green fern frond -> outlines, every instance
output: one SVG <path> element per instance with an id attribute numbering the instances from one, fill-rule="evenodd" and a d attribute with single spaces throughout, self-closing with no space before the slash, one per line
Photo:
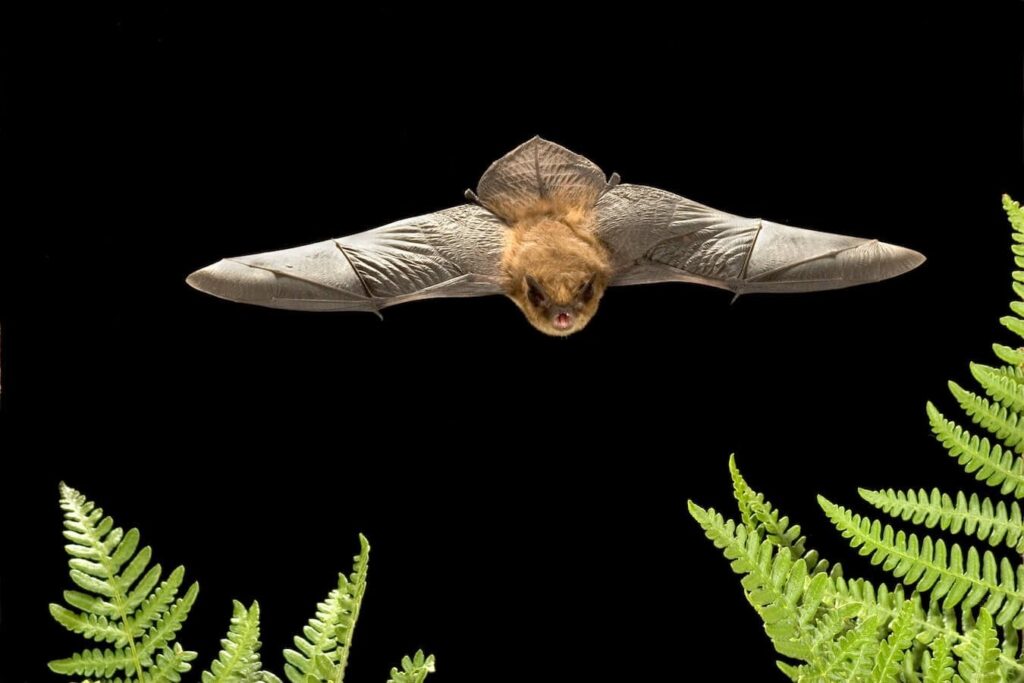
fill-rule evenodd
<path id="1" fill-rule="evenodd" d="M 56 604 L 49 605 L 51 614 L 57 622 L 91 640 L 115 644 L 114 648 L 86 650 L 71 657 L 50 662 L 50 670 L 69 675 L 111 678 L 121 671 L 140 680 L 158 675 L 169 678 L 189 669 L 188 663 L 196 655 L 177 646 L 173 642 L 198 593 L 198 583 L 193 583 L 181 598 L 175 598 L 183 579 L 183 569 L 179 567 L 154 591 L 161 574 L 160 564 L 149 566 L 152 554 L 150 546 L 138 550 L 139 534 L 135 528 L 125 532 L 81 493 L 61 482 L 61 506 L 64 511 L 64 536 L 70 543 L 64 547 L 69 556 L 70 578 L 81 590 L 65 591 L 65 601 L 78 612 Z"/>
<path id="2" fill-rule="evenodd" d="M 1000 561 L 988 550 L 981 556 L 973 546 L 968 548 L 965 567 L 963 552 L 958 544 L 953 544 L 948 551 L 944 541 L 925 536 L 921 542 L 915 534 L 908 535 L 889 526 L 851 512 L 819 496 L 818 500 L 825 513 L 837 528 L 862 555 L 871 555 L 872 564 L 882 564 L 885 569 L 908 584 L 916 584 L 919 591 L 930 591 L 934 600 L 943 599 L 942 610 L 951 610 L 959 604 L 965 611 L 986 600 L 984 607 L 990 612 L 998 612 L 996 619 L 1000 625 L 1012 624 L 1015 629 L 1024 626 L 1024 590 L 1024 567 L 1014 568 L 1005 557 Z"/>
<path id="3" fill-rule="evenodd" d="M 1006 446 L 1014 448 L 1018 454 L 1024 454 L 1024 421 L 1020 421 L 1018 413 L 1010 411 L 1004 406 L 996 402 L 991 402 L 984 398 L 964 389 L 951 380 L 949 388 L 961 407 L 972 419 L 975 424 L 980 424 L 997 438 L 1003 441 Z"/>
<path id="4" fill-rule="evenodd" d="M 960 658 L 958 673 L 963 680 L 972 683 L 1000 683 L 1003 679 L 1000 673 L 998 639 L 990 613 L 984 607 L 980 613 L 974 629 L 968 632 L 965 641 L 953 649 Z"/>
<path id="5" fill-rule="evenodd" d="M 768 539 L 778 546 L 789 548 L 794 556 L 803 557 L 806 552 L 806 537 L 801 535 L 800 525 L 791 525 L 788 516 L 780 517 L 780 513 L 765 499 L 764 495 L 752 489 L 742 476 L 736 464 L 734 455 L 730 455 L 729 462 L 730 474 L 733 482 L 734 494 L 739 507 L 743 524 L 751 530 L 764 533 Z M 809 566 L 817 564 L 817 555 L 813 554 L 810 558 L 806 558 Z M 826 566 L 817 570 L 826 570 Z"/>
<path id="6" fill-rule="evenodd" d="M 898 615 L 891 623 L 889 636 L 880 645 L 873 664 L 868 681 L 872 683 L 885 683 L 896 679 L 907 650 L 912 644 L 916 631 L 914 627 L 914 605 L 906 601 L 902 606 Z"/>
<path id="7" fill-rule="evenodd" d="M 997 487 L 1005 494 L 1011 493 L 1018 498 L 1024 497 L 1024 473 L 1022 473 L 1022 459 L 1008 450 L 1004 450 L 999 444 L 991 445 L 988 439 L 974 436 L 952 421 L 945 418 L 932 403 L 928 401 L 926 408 L 933 431 L 952 457 L 957 457 L 958 461 L 968 473 L 974 473 L 976 478 L 992 486 Z"/>
<path id="8" fill-rule="evenodd" d="M 263 671 L 259 653 L 260 644 L 260 610 L 258 602 L 254 602 L 248 610 L 241 602 L 235 600 L 227 638 L 221 640 L 222 647 L 217 659 L 213 661 L 209 670 L 202 673 L 202 683 L 280 683 L 278 678 L 269 672 Z"/>
<path id="9" fill-rule="evenodd" d="M 303 631 L 303 636 L 295 636 L 294 641 L 297 650 L 285 649 L 285 676 L 293 683 L 304 683 L 323 682 L 342 683 L 354 631 L 365 590 L 370 547 L 366 538 L 360 533 L 360 553 L 354 557 L 354 566 L 350 577 L 339 574 L 339 586 L 330 592 L 326 601 L 317 604 L 316 618 L 311 619 Z"/>
<path id="10" fill-rule="evenodd" d="M 404 656 L 401 662 L 402 666 L 402 672 L 396 668 L 392 668 L 388 683 L 422 683 L 427 678 L 428 674 L 435 671 L 435 663 L 433 655 L 425 656 L 423 651 L 419 650 L 411 659 L 409 656 Z"/>
<path id="11" fill-rule="evenodd" d="M 1019 413 L 1024 411 L 1024 385 L 993 367 L 977 363 L 970 363 L 970 370 L 972 375 L 990 397 L 1001 403 L 1011 410 Z"/>
<path id="12" fill-rule="evenodd" d="M 933 488 L 930 495 L 924 489 L 901 491 L 888 490 L 880 491 L 857 489 L 862 498 L 877 508 L 895 517 L 931 528 L 937 527 L 950 532 L 971 535 L 994 546 L 1004 545 L 1024 553 L 1024 523 L 1019 503 L 1012 501 L 1008 509 L 1005 501 L 999 500 L 994 504 L 989 497 L 980 498 L 973 492 L 969 498 L 962 492 L 957 492 L 955 503 L 949 495 Z"/>
<path id="13" fill-rule="evenodd" d="M 763 620 L 766 631 L 779 653 L 806 661 L 812 658 L 812 635 L 808 627 L 815 616 L 822 599 L 827 578 L 826 573 L 820 573 L 811 581 L 807 581 L 808 573 L 806 563 L 800 559 L 793 560 L 790 549 L 777 546 L 746 526 L 726 519 L 712 508 L 705 509 L 689 500 L 688 505 L 690 514 L 704 530 L 707 537 L 722 550 L 734 572 L 743 575 L 741 582 L 748 600 Z"/>

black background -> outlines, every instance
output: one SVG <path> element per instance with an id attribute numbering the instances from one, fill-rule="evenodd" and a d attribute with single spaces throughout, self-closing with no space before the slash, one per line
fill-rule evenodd
<path id="1" fill-rule="evenodd" d="M 774 676 L 773 653 L 727 564 L 685 513 L 686 499 L 732 511 L 726 459 L 734 450 L 748 479 L 802 524 L 816 546 L 855 574 L 878 576 L 837 537 L 815 504 L 815 493 L 858 506 L 855 487 L 972 486 L 929 434 L 923 406 L 930 397 L 954 415 L 945 380 L 969 383 L 968 360 L 991 361 L 990 341 L 1014 342 L 996 323 L 1009 297 L 1008 229 L 998 204 L 1002 191 L 1022 196 L 1022 5 L 1008 2 L 953 9 L 854 4 L 751 11 L 738 6 L 667 11 L 630 4 L 572 10 L 509 4 L 498 11 L 417 9 L 179 8 L 45 15 L 7 12 L 2 22 L 0 321 L 3 327 L 0 680 L 53 681 L 44 664 L 82 645 L 50 620 L 46 607 L 67 586 L 56 487 L 62 478 L 102 503 L 122 525 L 139 526 L 166 569 L 182 562 L 203 590 L 180 639 L 207 666 L 227 625 L 232 596 L 263 605 L 265 663 L 280 671 L 280 653 L 349 563 L 361 530 L 374 544 L 369 590 L 350 665 L 351 681 L 382 681 L 401 655 L 422 647 L 438 655 L 438 680 L 688 680 L 687 663 L 701 658 L 730 679 Z M 798 296 L 750 296 L 731 306 L 729 294 L 692 285 L 611 290 L 588 329 L 566 340 L 543 337 L 501 298 L 423 302 L 388 310 L 385 317 L 290 313 L 229 304 L 186 288 L 186 274 L 219 258 L 309 243 L 450 206 L 494 159 L 536 133 L 566 145 L 627 181 L 655 185 L 734 213 L 908 245 L 930 257 L 920 270 L 880 285 Z"/>

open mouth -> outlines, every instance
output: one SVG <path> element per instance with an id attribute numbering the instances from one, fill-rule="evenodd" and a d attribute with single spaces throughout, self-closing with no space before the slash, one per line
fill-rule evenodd
<path id="1" fill-rule="evenodd" d="M 551 320 L 555 328 L 561 330 L 566 330 L 572 327 L 574 322 L 573 317 L 570 313 L 564 312 L 560 312 Z"/>

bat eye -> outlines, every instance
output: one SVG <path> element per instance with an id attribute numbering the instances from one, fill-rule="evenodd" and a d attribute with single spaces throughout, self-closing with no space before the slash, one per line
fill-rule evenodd
<path id="1" fill-rule="evenodd" d="M 539 284 L 534 278 L 527 276 L 527 293 L 528 299 L 533 306 L 538 307 L 542 306 L 546 301 L 546 297 L 542 289 Z"/>
<path id="2" fill-rule="evenodd" d="M 594 276 L 581 287 L 577 296 L 581 302 L 588 303 L 593 298 L 594 292 Z"/>

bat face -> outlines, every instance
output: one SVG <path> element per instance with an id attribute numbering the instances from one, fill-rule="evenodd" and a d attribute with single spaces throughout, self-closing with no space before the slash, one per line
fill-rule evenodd
<path id="1" fill-rule="evenodd" d="M 533 326 L 543 333 L 554 336 L 566 336 L 584 328 L 596 311 L 609 279 L 610 270 L 607 251 L 585 224 L 550 216 L 516 222 L 508 228 L 502 264 L 506 279 L 506 293 L 519 307 Z"/>
<path id="2" fill-rule="evenodd" d="M 595 313 L 606 285 L 601 274 L 577 271 L 542 280 L 526 274 L 518 284 L 516 293 L 512 297 L 534 327 L 543 333 L 554 336 L 566 336 L 583 329 Z"/>

